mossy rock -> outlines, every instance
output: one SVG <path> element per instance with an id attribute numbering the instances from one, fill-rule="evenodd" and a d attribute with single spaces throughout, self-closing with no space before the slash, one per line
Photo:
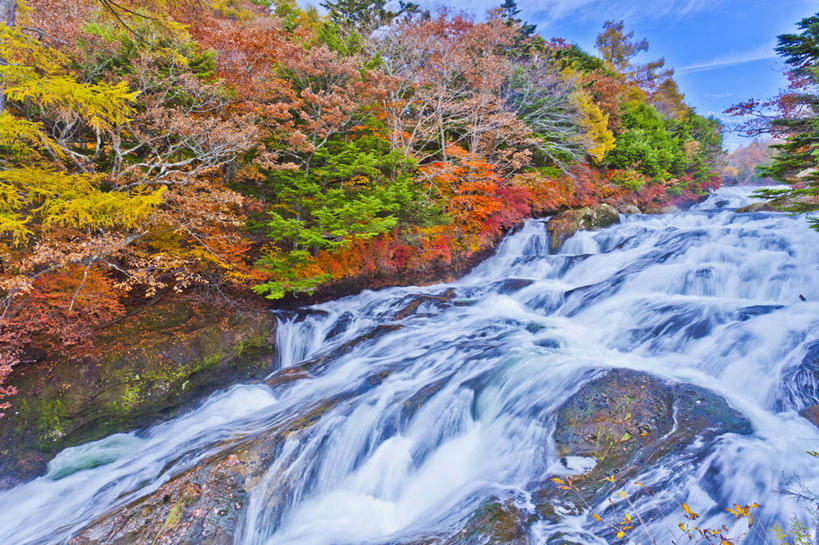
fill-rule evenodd
<path id="1" fill-rule="evenodd" d="M 511 500 L 492 497 L 482 503 L 463 524 L 462 528 L 450 535 L 427 536 L 399 542 L 403 545 L 524 545 L 529 544 L 528 527 L 533 520 L 530 515 L 515 505 Z M 398 542 L 390 542 L 390 545 L 398 545 Z"/>
<path id="2" fill-rule="evenodd" d="M 528 543 L 528 516 L 508 500 L 504 502 L 497 498 L 492 498 L 484 503 L 473 515 L 462 530 L 446 541 L 447 545 L 482 545 L 486 544 L 511 545 L 524 545 Z"/>
<path id="3" fill-rule="evenodd" d="M 164 545 L 228 545 L 234 543 L 236 532 L 246 512 L 249 496 L 253 488 L 263 483 L 268 487 L 265 492 L 270 501 L 271 518 L 278 518 L 288 503 L 286 496 L 298 487 L 301 474 L 294 473 L 281 474 L 272 479 L 263 478 L 273 462 L 281 453 L 281 447 L 285 439 L 299 434 L 341 401 L 341 396 L 321 401 L 308 408 L 303 414 L 291 417 L 273 427 L 250 436 L 228 441 L 221 446 L 221 450 L 189 469 L 173 477 L 157 490 L 97 519 L 86 527 L 80 530 L 68 541 L 69 545 L 134 545 L 146 543 L 160 543 Z M 297 448 L 289 454 L 293 460 L 301 454 Z"/>
<path id="4" fill-rule="evenodd" d="M 616 207 L 618 212 L 629 215 L 642 214 L 642 210 L 634 204 L 630 203 L 617 203 Z"/>
<path id="5" fill-rule="evenodd" d="M 573 484 L 589 504 L 596 504 L 617 491 L 622 484 L 670 455 L 681 451 L 698 440 L 701 451 L 705 452 L 714 439 L 725 433 L 749 434 L 753 431 L 750 422 L 719 395 L 699 386 L 670 382 L 644 372 L 622 369 L 607 370 L 587 382 L 560 407 L 557 414 L 554 437 L 559 455 L 591 457 L 598 462 L 591 470 L 573 478 Z M 544 520 L 555 514 L 554 506 L 559 505 L 564 509 L 575 507 L 578 512 L 585 508 L 577 503 L 576 494 L 562 489 L 554 482 L 545 482 L 533 495 L 533 501 Z"/>
<path id="6" fill-rule="evenodd" d="M 568 210 L 558 213 L 547 222 L 547 230 L 550 235 L 550 250 L 555 253 L 563 244 L 567 240 L 579 230 L 598 230 L 620 222 L 619 214 L 613 206 L 606 204 L 601 204 L 594 207 L 589 207 L 573 210 Z"/>
<path id="7" fill-rule="evenodd" d="M 745 213 L 768 212 L 774 212 L 779 211 L 776 207 L 773 201 L 758 201 L 736 209 L 735 213 Z"/>
<path id="8" fill-rule="evenodd" d="M 801 195 L 793 197 L 781 197 L 769 200 L 754 202 L 745 206 L 736 209 L 736 213 L 776 212 L 780 212 L 789 210 L 800 211 L 819 205 L 819 197 L 807 195 Z"/>
<path id="9" fill-rule="evenodd" d="M 275 334 L 275 317 L 265 310 L 238 311 L 198 301 L 179 299 L 152 305 L 100 331 L 93 340 L 94 353 L 78 361 L 49 361 L 16 367 L 9 383 L 20 391 L 10 399 L 11 407 L 0 421 L 0 441 L 2 445 L 0 472 L 6 476 L 4 484 L 8 485 L 41 472 L 46 461 L 61 449 L 168 418 L 203 396 L 236 381 L 263 378 L 272 371 Z"/>
<path id="10" fill-rule="evenodd" d="M 741 414 L 729 406 L 723 398 L 703 388 L 686 384 L 673 384 L 647 373 L 624 369 L 614 369 L 587 383 L 564 403 L 558 411 L 554 438 L 561 456 L 578 456 L 591 457 L 608 465 L 619 465 L 629 463 L 646 448 L 674 437 L 677 443 L 703 433 L 733 433 L 747 434 L 751 432 L 750 424 Z"/>

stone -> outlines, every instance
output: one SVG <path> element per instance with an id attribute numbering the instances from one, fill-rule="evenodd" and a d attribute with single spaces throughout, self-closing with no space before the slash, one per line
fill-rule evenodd
<path id="1" fill-rule="evenodd" d="M 607 204 L 601 204 L 597 206 L 564 211 L 557 214 L 550 219 L 547 224 L 547 230 L 550 235 L 550 250 L 555 253 L 563 244 L 567 240 L 579 230 L 597 230 L 620 222 L 619 214 L 615 208 Z"/>
<path id="2" fill-rule="evenodd" d="M 43 472 L 47 461 L 64 448 L 95 440 L 113 433 L 142 427 L 168 418 L 195 401 L 232 382 L 265 378 L 274 368 L 275 316 L 264 309 L 227 309 L 201 301 L 177 299 L 153 304 L 101 330 L 92 341 L 95 352 L 77 361 L 52 361 L 16 366 L 9 382 L 20 392 L 9 399 L 11 406 L 0 420 L 0 485 L 11 486 Z"/>

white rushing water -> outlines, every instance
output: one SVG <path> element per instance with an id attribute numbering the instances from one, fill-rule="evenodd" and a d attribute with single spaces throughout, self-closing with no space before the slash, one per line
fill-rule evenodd
<path id="1" fill-rule="evenodd" d="M 687 503 L 702 514 L 702 527 L 734 523 L 725 506 L 758 502 L 757 518 L 767 524 L 805 515 L 805 505 L 777 492 L 795 477 L 819 490 L 819 461 L 807 453 L 819 448 L 819 431 L 797 412 L 819 401 L 819 369 L 805 369 L 808 351 L 819 351 L 819 237 L 802 218 L 770 213 L 736 214 L 732 210 L 748 201 L 746 188 L 725 188 L 688 212 L 659 216 L 623 216 L 621 224 L 593 233 L 580 232 L 550 256 L 544 221 L 530 221 L 503 241 L 496 254 L 456 283 L 427 287 L 395 288 L 365 293 L 280 316 L 278 364 L 285 369 L 317 356 L 326 356 L 308 377 L 275 386 L 240 385 L 216 395 L 185 416 L 137 433 L 121 434 L 59 453 L 45 476 L 0 494 L 0 544 L 61 543 L 100 515 L 147 494 L 213 452 L 227 439 L 260 432 L 276 418 L 297 413 L 331 398 L 338 401 L 312 423 L 288 436 L 259 484 L 253 488 L 236 541 L 242 545 L 397 543 L 454 532 L 489 497 L 510 498 L 520 509 L 532 511 L 532 484 L 568 472 L 557 456 L 552 436 L 555 410 L 589 378 L 589 370 L 618 367 L 647 371 L 669 380 L 699 385 L 718 393 L 751 421 L 753 435 L 726 434 L 694 455 L 670 455 L 639 478 L 658 493 L 636 500 L 638 510 Z M 558 530 L 578 543 L 605 543 L 594 520 L 582 513 L 559 522 L 535 521 L 528 530 L 530 543 L 544 543 Z M 649 522 L 658 543 L 671 542 L 680 515 Z M 421 295 L 430 295 L 402 320 L 394 315 Z M 454 298 L 434 297 L 454 289 Z M 745 543 L 762 542 L 751 534 Z"/>

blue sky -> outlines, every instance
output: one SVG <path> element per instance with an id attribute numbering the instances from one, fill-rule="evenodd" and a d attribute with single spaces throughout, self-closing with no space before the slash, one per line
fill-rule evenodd
<path id="1" fill-rule="evenodd" d="M 625 20 L 627 28 L 634 30 L 637 38 L 648 38 L 650 50 L 637 58 L 641 62 L 664 57 L 668 65 L 677 69 L 677 80 L 688 101 L 702 114 L 723 117 L 722 112 L 731 105 L 745 99 L 772 96 L 785 82 L 781 74 L 783 65 L 775 56 L 773 50 L 778 34 L 794 31 L 796 21 L 819 11 L 819 0 L 518 0 L 522 18 L 538 25 L 538 32 L 545 37 L 558 36 L 578 44 L 589 52 L 594 51 L 594 40 L 606 19 Z M 445 0 L 423 2 L 424 6 L 448 5 L 482 16 L 486 10 L 499 4 L 501 0 Z M 736 135 L 726 134 L 726 146 L 733 147 L 747 142 Z"/>

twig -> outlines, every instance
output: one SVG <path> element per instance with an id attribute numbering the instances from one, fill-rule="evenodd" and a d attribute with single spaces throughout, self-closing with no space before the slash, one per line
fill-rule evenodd
<path id="1" fill-rule="evenodd" d="M 68 312 L 72 312 L 75 301 L 86 280 L 89 269 L 93 265 L 97 258 L 93 258 L 86 267 L 84 271 L 83 277 L 81 282 L 75 291 L 72 297 Z"/>

